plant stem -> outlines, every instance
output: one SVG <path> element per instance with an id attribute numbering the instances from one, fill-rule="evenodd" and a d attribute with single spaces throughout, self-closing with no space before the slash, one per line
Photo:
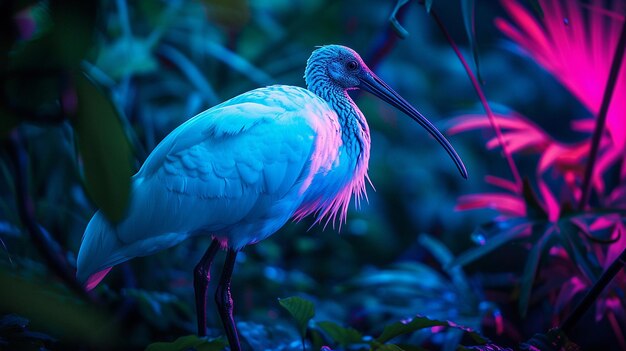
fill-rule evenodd
<path id="1" fill-rule="evenodd" d="M 615 259 L 604 273 L 600 277 L 583 298 L 573 311 L 563 322 L 559 328 L 568 335 L 572 330 L 572 329 L 597 299 L 600 294 L 616 275 L 626 264 L 626 249 L 624 249 L 620 255 Z"/>
<path id="2" fill-rule="evenodd" d="M 624 21 L 616 49 L 614 55 L 604 93 L 597 120 L 592 138 L 590 152 L 584 175 L 581 196 L 578 206 L 581 211 L 586 207 L 590 197 L 593 172 L 595 165 L 603 132 L 604 132 L 605 124 L 612 97 L 619 75 L 620 68 L 623 61 L 626 44 L 626 21 Z"/>
<path id="3" fill-rule="evenodd" d="M 465 70 L 478 96 L 489 119 L 491 125 L 496 134 L 497 138 L 514 179 L 519 193 L 522 193 L 522 181 L 518 170 L 510 152 L 509 151 L 506 145 L 500 128 L 481 88 L 479 83 L 467 62 L 457 46 L 440 18 L 433 8 L 430 13 L 459 59 Z"/>

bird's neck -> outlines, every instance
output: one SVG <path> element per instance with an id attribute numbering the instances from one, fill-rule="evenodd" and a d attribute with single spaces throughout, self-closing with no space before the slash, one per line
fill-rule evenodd
<path id="1" fill-rule="evenodd" d="M 370 143 L 370 133 L 367 121 L 352 99 L 348 94 L 346 90 L 329 81 L 322 81 L 318 80 L 313 84 L 308 85 L 310 90 L 328 103 L 337 114 L 341 127 L 343 147 L 353 160 L 359 163 L 365 163 L 365 168 L 369 159 Z"/>

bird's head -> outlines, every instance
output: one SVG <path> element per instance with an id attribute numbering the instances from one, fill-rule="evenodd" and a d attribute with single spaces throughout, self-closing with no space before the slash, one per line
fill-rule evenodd
<path id="1" fill-rule="evenodd" d="M 357 52 L 347 47 L 338 45 L 327 45 L 319 48 L 313 52 L 307 63 L 307 74 L 305 74 L 305 80 L 311 78 L 308 73 L 324 75 L 328 79 L 327 82 L 345 90 L 357 89 L 360 83 L 359 77 L 365 70 L 369 70 Z"/>
<path id="2" fill-rule="evenodd" d="M 437 129 L 433 124 L 429 121 L 409 103 L 370 70 L 357 52 L 347 47 L 338 45 L 328 45 L 317 48 L 308 59 L 304 77 L 309 88 L 316 93 L 318 89 L 344 90 L 362 89 L 369 92 L 403 112 L 423 127 L 441 144 L 451 157 L 463 177 L 467 179 L 467 171 L 461 159 L 448 141 Z"/>

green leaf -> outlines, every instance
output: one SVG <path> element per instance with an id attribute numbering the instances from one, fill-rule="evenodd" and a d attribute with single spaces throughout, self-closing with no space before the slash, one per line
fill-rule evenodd
<path id="1" fill-rule="evenodd" d="M 299 331 L 302 338 L 304 339 L 309 320 L 315 315 L 315 311 L 314 306 L 312 302 L 302 298 L 293 296 L 295 297 L 291 297 L 280 299 L 279 300 L 280 305 L 286 309 L 291 315 L 295 320 Z"/>
<path id="2" fill-rule="evenodd" d="M 212 339 L 210 340 L 205 337 L 199 337 L 195 335 L 189 335 L 187 336 L 180 337 L 173 342 L 156 342 L 151 344 L 146 347 L 145 351 L 186 351 L 190 350 L 201 351 L 220 351 L 224 349 L 227 344 L 222 338 Z"/>
<path id="3" fill-rule="evenodd" d="M 485 244 L 466 251 L 457 257 L 449 266 L 462 266 L 474 261 L 479 258 L 524 234 L 524 231 L 532 225 L 530 222 L 523 222 L 523 223 L 512 226 L 500 233 L 488 239 Z"/>
<path id="4" fill-rule="evenodd" d="M 522 316 L 525 316 L 528 308 L 532 288 L 535 276 L 543 253 L 547 243 L 551 240 L 554 231 L 554 227 L 550 226 L 535 244 L 529 254 L 527 259 L 521 279 L 520 286 L 519 311 Z"/>
<path id="5" fill-rule="evenodd" d="M 317 323 L 317 326 L 325 332 L 330 338 L 341 346 L 346 346 L 352 344 L 357 344 L 363 342 L 363 336 L 356 330 L 352 328 L 346 328 L 339 325 L 333 322 L 326 321 Z"/>
<path id="6" fill-rule="evenodd" d="M 435 326 L 448 326 L 447 322 L 435 320 L 432 320 L 426 317 L 421 316 L 417 316 L 409 322 L 396 322 L 386 326 L 383 331 L 381 335 L 376 339 L 377 342 L 384 343 L 400 335 L 412 333 L 419 330 Z"/>
<path id="7" fill-rule="evenodd" d="M 479 64 L 478 48 L 477 46 L 475 28 L 475 0 L 461 0 L 462 13 L 465 29 L 468 39 L 473 55 L 474 62 L 476 67 L 476 76 L 479 82 L 482 81 L 480 73 Z"/>
<path id="8" fill-rule="evenodd" d="M 74 127 L 78 137 L 78 146 L 84 165 L 87 190 L 93 200 L 109 219 L 114 222 L 118 221 L 124 216 L 130 195 L 130 184 L 132 173 L 132 154 L 130 145 L 125 134 L 118 114 L 111 101 L 83 74 L 75 74 L 74 77 L 78 101 L 76 115 L 74 119 Z"/>

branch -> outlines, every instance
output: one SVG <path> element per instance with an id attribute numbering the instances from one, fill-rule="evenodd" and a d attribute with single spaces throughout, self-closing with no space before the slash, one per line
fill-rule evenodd
<path id="1" fill-rule="evenodd" d="M 620 255 L 615 259 L 604 273 L 600 277 L 583 298 L 573 311 L 563 322 L 559 328 L 568 335 L 571 332 L 573 328 L 587 311 L 595 301 L 596 301 L 600 294 L 613 279 L 616 275 L 626 264 L 626 249 L 624 249 Z"/>
<path id="2" fill-rule="evenodd" d="M 65 258 L 59 244 L 51 237 L 47 231 L 37 223 L 35 215 L 35 205 L 29 194 L 28 190 L 26 168 L 27 170 L 28 157 L 17 130 L 14 130 L 10 135 L 7 142 L 10 158 L 14 165 L 15 173 L 16 203 L 20 219 L 24 227 L 30 236 L 34 245 L 46 262 L 48 267 L 72 290 L 80 296 L 91 300 L 91 298 L 76 279 L 73 270 Z"/>
<path id="3" fill-rule="evenodd" d="M 464 57 L 457 46 L 440 18 L 433 8 L 430 13 L 442 32 L 448 42 L 456 54 L 464 68 L 480 100 L 492 126 L 496 134 L 497 138 L 515 181 L 517 187 L 521 194 L 522 185 L 522 181 L 518 170 L 510 152 L 509 151 L 504 141 L 501 130 L 496 121 L 495 117 L 479 84 L 476 78 Z"/>

